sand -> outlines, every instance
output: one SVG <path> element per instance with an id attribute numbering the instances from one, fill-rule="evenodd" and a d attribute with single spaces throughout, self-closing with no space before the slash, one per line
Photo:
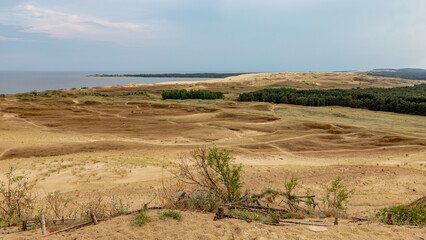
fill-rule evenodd
<path id="1" fill-rule="evenodd" d="M 371 217 L 376 209 L 401 204 L 406 204 L 426 195 L 426 132 L 425 117 L 338 107 L 308 107 L 280 104 L 258 103 L 241 103 L 232 101 L 238 93 L 268 87 L 295 87 L 301 89 L 316 89 L 382 86 L 387 87 L 414 85 L 420 81 L 374 77 L 358 73 L 269 73 L 248 75 L 200 82 L 188 82 L 102 87 L 91 89 L 66 91 L 72 93 L 99 91 L 110 95 L 146 90 L 150 96 L 104 97 L 89 96 L 51 97 L 8 97 L 0 103 L 0 170 L 3 174 L 12 165 L 27 172 L 32 179 L 38 179 L 36 188 L 41 198 L 54 191 L 58 190 L 77 199 L 89 196 L 95 192 L 107 197 L 131 198 L 130 209 L 136 209 L 160 189 L 162 176 L 167 179 L 171 176 L 170 167 L 180 156 L 200 146 L 213 144 L 232 149 L 237 163 L 242 163 L 244 167 L 242 179 L 245 187 L 255 192 L 268 188 L 283 189 L 286 176 L 299 176 L 301 187 L 297 192 L 303 195 L 306 188 L 310 188 L 321 197 L 324 185 L 341 175 L 348 187 L 357 189 L 348 210 L 349 216 Z M 214 222 L 212 214 L 184 211 L 182 222 L 158 219 L 158 211 L 151 211 L 151 222 L 139 228 L 132 224 L 133 216 L 123 216 L 91 226 L 54 236 L 50 239 L 281 239 L 367 239 L 373 236 L 377 239 L 419 239 L 415 234 L 425 237 L 425 230 L 382 225 L 377 222 L 351 222 L 342 219 L 340 225 L 327 227 L 325 231 L 302 226 L 275 227 L 229 219 Z M 158 90 L 174 88 L 198 88 L 227 91 L 225 100 L 161 100 Z M 28 232 L 8 235 L 5 239 L 27 239 L 39 235 L 39 229 Z M 330 223 L 334 219 L 310 219 Z"/>

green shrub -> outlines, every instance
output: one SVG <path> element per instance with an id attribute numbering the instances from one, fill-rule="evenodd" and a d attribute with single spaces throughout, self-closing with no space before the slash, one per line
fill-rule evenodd
<path id="1" fill-rule="evenodd" d="M 135 217 L 134 224 L 140 227 L 148 222 L 149 222 L 150 218 L 146 213 L 145 211 L 142 211 L 138 213 Z"/>
<path id="2" fill-rule="evenodd" d="M 216 92 L 208 90 L 192 90 L 188 91 L 185 89 L 176 89 L 172 90 L 166 90 L 162 91 L 162 98 L 165 99 L 223 99 L 225 95 L 221 92 Z"/>
<path id="3" fill-rule="evenodd" d="M 132 92 L 124 93 L 119 96 L 132 96 L 130 95 L 144 96 L 148 97 L 149 96 L 147 92 L 142 90 L 138 90 L 140 91 Z"/>
<path id="4" fill-rule="evenodd" d="M 180 221 L 182 220 L 182 216 L 180 212 L 172 210 L 168 210 L 166 211 L 162 213 L 161 212 L 160 219 L 163 220 L 167 218 L 172 218 L 176 220 Z"/>
<path id="5" fill-rule="evenodd" d="M 220 180 L 223 184 L 225 188 L 225 198 L 226 202 L 230 202 L 239 201 L 241 194 L 241 183 L 240 176 L 242 169 L 242 165 L 234 166 L 231 167 L 231 163 L 233 162 L 233 158 L 231 155 L 231 150 L 225 149 L 219 149 L 215 146 L 211 147 L 213 148 L 209 148 L 209 152 L 207 156 L 207 160 L 208 164 L 218 175 Z"/>
<path id="6" fill-rule="evenodd" d="M 0 94 L 0 98 L 5 98 L 7 96 L 4 94 Z"/>
<path id="7" fill-rule="evenodd" d="M 292 177 L 289 182 L 286 179 L 285 186 L 285 193 L 284 193 L 287 198 L 291 201 L 297 201 L 297 198 L 295 194 L 294 193 L 295 188 L 298 186 L 298 178 L 296 177 Z"/>
<path id="8" fill-rule="evenodd" d="M 237 216 L 241 218 L 249 220 L 258 221 L 260 220 L 260 216 L 258 214 L 245 210 L 231 210 L 230 213 L 232 215 Z"/>
<path id="9" fill-rule="evenodd" d="M 8 171 L 5 175 L 7 181 L 5 182 L 0 181 L 0 220 L 9 224 L 14 224 L 21 220 L 29 215 L 34 208 L 34 203 L 36 198 L 34 191 L 35 182 L 30 180 L 24 175 L 18 175 L 15 168 L 11 166 Z"/>
<path id="10" fill-rule="evenodd" d="M 208 150 L 205 148 L 200 148 L 191 152 L 191 159 L 182 158 L 177 166 L 177 173 L 183 182 L 199 186 L 203 189 L 207 189 L 211 193 L 215 193 L 218 198 L 225 202 L 234 202 L 239 200 L 241 196 L 241 192 L 242 184 L 240 179 L 240 175 L 242 170 L 242 165 L 233 166 L 232 164 L 234 159 L 231 155 L 231 151 L 227 149 L 218 149 L 215 145 Z"/>
<path id="11" fill-rule="evenodd" d="M 217 196 L 217 194 L 208 190 L 200 190 L 192 193 L 189 197 L 189 199 L 191 207 L 205 211 L 214 211 L 218 206 L 220 200 Z"/>
<path id="12" fill-rule="evenodd" d="M 331 186 L 326 186 L 326 196 L 324 200 L 322 201 L 325 203 L 332 215 L 344 215 L 346 210 L 346 205 L 347 205 L 349 201 L 347 200 L 353 195 L 355 191 L 354 189 L 350 190 L 348 190 L 346 186 L 341 183 L 342 179 L 339 175 L 331 184 Z"/>
<path id="13" fill-rule="evenodd" d="M 388 219 L 387 218 L 387 213 L 390 212 L 394 215 L 393 216 L 394 224 L 401 225 L 425 225 L 426 223 L 426 209 L 424 205 L 422 205 L 414 206 L 410 208 L 403 205 L 402 205 L 390 208 L 385 208 L 377 212 L 376 217 L 378 217 L 381 222 L 387 223 Z"/>

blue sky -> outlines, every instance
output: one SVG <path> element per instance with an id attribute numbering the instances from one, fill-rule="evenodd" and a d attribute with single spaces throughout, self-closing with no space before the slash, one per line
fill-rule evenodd
<path id="1" fill-rule="evenodd" d="M 25 0 L 0 0 L 0 70 L 13 71 L 130 71 L 134 72 L 167 71 L 191 72 L 204 71 L 243 71 L 258 72 L 301 71 L 364 70 L 376 68 L 426 67 L 426 0 L 221 0 Z"/>

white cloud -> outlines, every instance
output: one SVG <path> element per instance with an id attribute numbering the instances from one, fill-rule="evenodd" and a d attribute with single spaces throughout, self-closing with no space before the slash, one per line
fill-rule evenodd
<path id="1" fill-rule="evenodd" d="M 53 38 L 66 39 L 80 39 L 113 42 L 123 44 L 136 41 L 143 39 L 157 38 L 153 32 L 154 27 L 153 24 L 147 24 L 127 22 L 116 22 L 101 18 L 72 14 L 45 8 L 41 8 L 28 4 L 24 4 L 17 7 L 14 15 L 15 23 L 23 27 L 23 32 L 40 33 L 44 33 Z"/>
<path id="2" fill-rule="evenodd" d="M 0 35 L 0 41 L 23 41 L 23 39 L 17 38 L 15 38 L 3 36 Z"/>

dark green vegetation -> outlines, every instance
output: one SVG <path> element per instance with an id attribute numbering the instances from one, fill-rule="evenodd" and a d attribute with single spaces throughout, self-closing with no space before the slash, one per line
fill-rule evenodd
<path id="1" fill-rule="evenodd" d="M 216 92 L 208 90 L 192 90 L 188 91 L 185 89 L 177 89 L 173 90 L 166 90 L 162 91 L 162 98 L 165 99 L 223 99 L 225 95 L 221 92 Z"/>
<path id="2" fill-rule="evenodd" d="M 394 77 L 407 79 L 416 80 L 426 80 L 426 70 L 422 69 L 408 68 L 404 68 L 406 69 L 378 69 L 371 71 L 366 74 L 374 76 L 390 77 Z"/>
<path id="3" fill-rule="evenodd" d="M 164 212 L 160 215 L 160 219 L 163 220 L 167 218 L 172 218 L 179 221 L 182 220 L 182 216 L 180 212 L 172 210 L 168 210 Z"/>
<path id="4" fill-rule="evenodd" d="M 425 225 L 426 223 L 426 209 L 424 205 L 419 205 L 411 207 L 412 208 L 402 205 L 390 208 L 385 208 L 379 211 L 376 216 L 383 222 L 387 223 L 388 220 L 387 215 L 388 212 L 391 212 L 393 216 L 394 222 L 394 224 L 401 225 Z"/>
<path id="5" fill-rule="evenodd" d="M 145 211 L 141 211 L 143 212 L 139 212 L 135 217 L 134 224 L 140 227 L 146 223 L 149 222 L 150 218 Z"/>
<path id="6" fill-rule="evenodd" d="M 165 74 L 102 74 L 88 75 L 88 77 L 133 77 L 152 78 L 223 78 L 241 75 L 244 74 L 248 74 L 246 73 L 167 73 Z"/>
<path id="7" fill-rule="evenodd" d="M 356 108 L 365 108 L 372 110 L 411 114 L 426 116 L 426 84 L 422 84 L 411 87 L 385 88 L 347 89 L 311 90 L 298 90 L 287 88 L 266 89 L 245 93 L 239 95 L 238 101 L 251 101 L 294 104 L 308 106 L 342 106 Z"/>

